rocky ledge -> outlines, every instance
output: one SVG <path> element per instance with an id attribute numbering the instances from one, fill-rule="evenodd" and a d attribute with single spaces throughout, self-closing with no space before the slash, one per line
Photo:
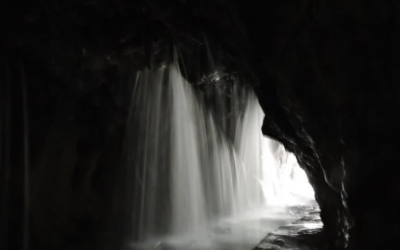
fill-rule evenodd
<path id="1" fill-rule="evenodd" d="M 322 238 L 322 222 L 320 216 L 320 211 L 318 206 L 302 208 L 300 209 L 306 214 L 303 218 L 285 226 L 281 227 L 275 231 L 269 234 L 258 244 L 254 250 L 319 250 L 324 249 L 323 245 L 324 246 Z"/>

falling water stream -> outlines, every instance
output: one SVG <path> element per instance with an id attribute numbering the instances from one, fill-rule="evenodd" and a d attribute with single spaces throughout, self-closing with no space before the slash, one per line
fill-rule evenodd
<path id="1" fill-rule="evenodd" d="M 246 89 L 241 97 L 245 103 L 243 112 L 236 112 L 236 119 L 234 140 L 228 137 L 226 131 L 214 121 L 217 117 L 205 107 L 204 101 L 193 88 L 182 76 L 176 63 L 157 70 L 146 70 L 139 72 L 133 93 L 128 128 L 128 167 L 131 171 L 127 177 L 133 184 L 134 190 L 133 242 L 130 246 L 134 249 L 170 249 L 179 250 L 250 249 L 269 232 L 297 218 L 289 212 L 291 206 L 310 204 L 314 199 L 313 191 L 304 172 L 300 169 L 294 156 L 286 152 L 283 147 L 276 142 L 264 137 L 261 132 L 263 113 L 253 92 Z"/>

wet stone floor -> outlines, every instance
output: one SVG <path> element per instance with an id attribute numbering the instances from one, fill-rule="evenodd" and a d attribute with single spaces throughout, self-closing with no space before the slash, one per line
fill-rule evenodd
<path id="1" fill-rule="evenodd" d="M 197 235 L 187 238 L 181 237 L 177 237 L 158 239 L 148 243 L 137 244 L 133 243 L 129 245 L 128 250 L 252 250 L 321 250 L 317 247 L 320 241 L 319 238 L 322 227 L 322 223 L 320 219 L 318 206 L 296 206 L 285 209 L 280 208 L 273 210 L 269 209 L 263 214 L 258 213 L 249 215 L 242 218 L 237 218 L 219 223 L 210 229 L 206 235 Z M 265 238 L 260 242 L 263 237 Z"/>
<path id="2" fill-rule="evenodd" d="M 257 246 L 254 250 L 321 250 L 322 240 L 322 223 L 320 217 L 320 212 L 319 208 L 315 206 L 316 207 L 302 207 L 300 213 L 305 214 L 301 219 L 287 225 L 281 227 L 266 236 Z"/>

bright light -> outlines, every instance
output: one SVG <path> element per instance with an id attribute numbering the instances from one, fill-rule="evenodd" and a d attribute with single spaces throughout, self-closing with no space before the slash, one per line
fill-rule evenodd
<path id="1" fill-rule="evenodd" d="M 246 109 L 244 113 L 243 122 L 240 124 L 237 143 L 238 155 L 244 166 L 243 171 L 247 171 L 252 174 L 251 181 L 247 181 L 247 186 L 248 192 L 243 194 L 246 197 L 252 196 L 260 197 L 255 191 L 261 186 L 262 206 L 285 206 L 308 205 L 315 202 L 314 192 L 309 182 L 305 172 L 300 168 L 294 155 L 286 151 L 283 145 L 275 141 L 264 136 L 261 130 L 264 118 L 264 114 L 254 93 L 249 93 Z M 259 182 L 254 188 L 254 178 Z"/>
<path id="2" fill-rule="evenodd" d="M 264 137 L 263 142 L 263 151 L 262 162 L 264 171 L 262 179 L 260 181 L 264 191 L 264 195 L 268 205 L 300 205 L 307 204 L 315 200 L 314 195 L 314 191 L 309 182 L 305 172 L 298 164 L 296 157 L 292 154 L 286 151 L 282 145 L 279 145 L 276 150 L 276 142 Z"/>

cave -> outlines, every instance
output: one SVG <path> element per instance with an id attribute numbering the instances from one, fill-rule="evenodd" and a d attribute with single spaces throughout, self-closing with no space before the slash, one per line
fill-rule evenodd
<path id="1" fill-rule="evenodd" d="M 310 184 L 323 226 L 321 230 L 310 230 L 310 240 L 318 243 L 314 249 L 342 250 L 397 249 L 397 240 L 400 235 L 398 198 L 400 172 L 396 167 L 399 119 L 397 113 L 399 89 L 396 85 L 399 60 L 399 3 L 395 1 L 282 1 L 254 2 L 238 0 L 57 0 L 49 1 L 5 0 L 0 2 L 0 247 L 7 250 L 135 249 L 137 240 L 145 230 L 164 234 L 167 229 L 166 221 L 173 213 L 166 204 L 175 197 L 184 197 L 190 206 L 181 208 L 181 222 L 175 223 L 174 230 L 181 232 L 191 231 L 184 225 L 203 224 L 202 214 L 219 213 L 226 204 L 235 211 L 248 203 L 233 204 L 238 197 L 259 200 L 265 192 L 256 181 L 250 184 L 259 188 L 249 191 L 237 172 L 251 172 L 261 154 L 254 155 L 253 136 L 264 135 L 270 151 L 296 162 Z M 258 124 L 250 121 L 255 116 L 245 112 L 250 102 L 258 106 L 262 121 Z M 231 162 L 219 172 L 217 181 L 195 179 L 218 169 L 222 162 Z M 155 175 L 147 166 L 179 166 L 182 158 L 192 170 L 160 168 Z M 213 201 L 208 205 L 196 198 L 199 190 Z M 231 192 L 226 183 L 235 174 L 236 192 Z M 259 247 L 263 249 L 290 249 L 278 240 L 275 246 Z M 178 88 L 169 85 L 171 77 L 185 85 Z M 174 181 L 175 176 L 191 176 L 191 180 Z M 154 199 L 146 199 L 146 190 L 152 190 Z M 253 177 L 261 181 L 263 174 L 254 172 Z M 186 181 L 186 191 L 177 184 Z M 183 199 L 176 199 L 172 204 L 180 204 Z M 242 165 L 239 159 L 250 162 Z"/>

